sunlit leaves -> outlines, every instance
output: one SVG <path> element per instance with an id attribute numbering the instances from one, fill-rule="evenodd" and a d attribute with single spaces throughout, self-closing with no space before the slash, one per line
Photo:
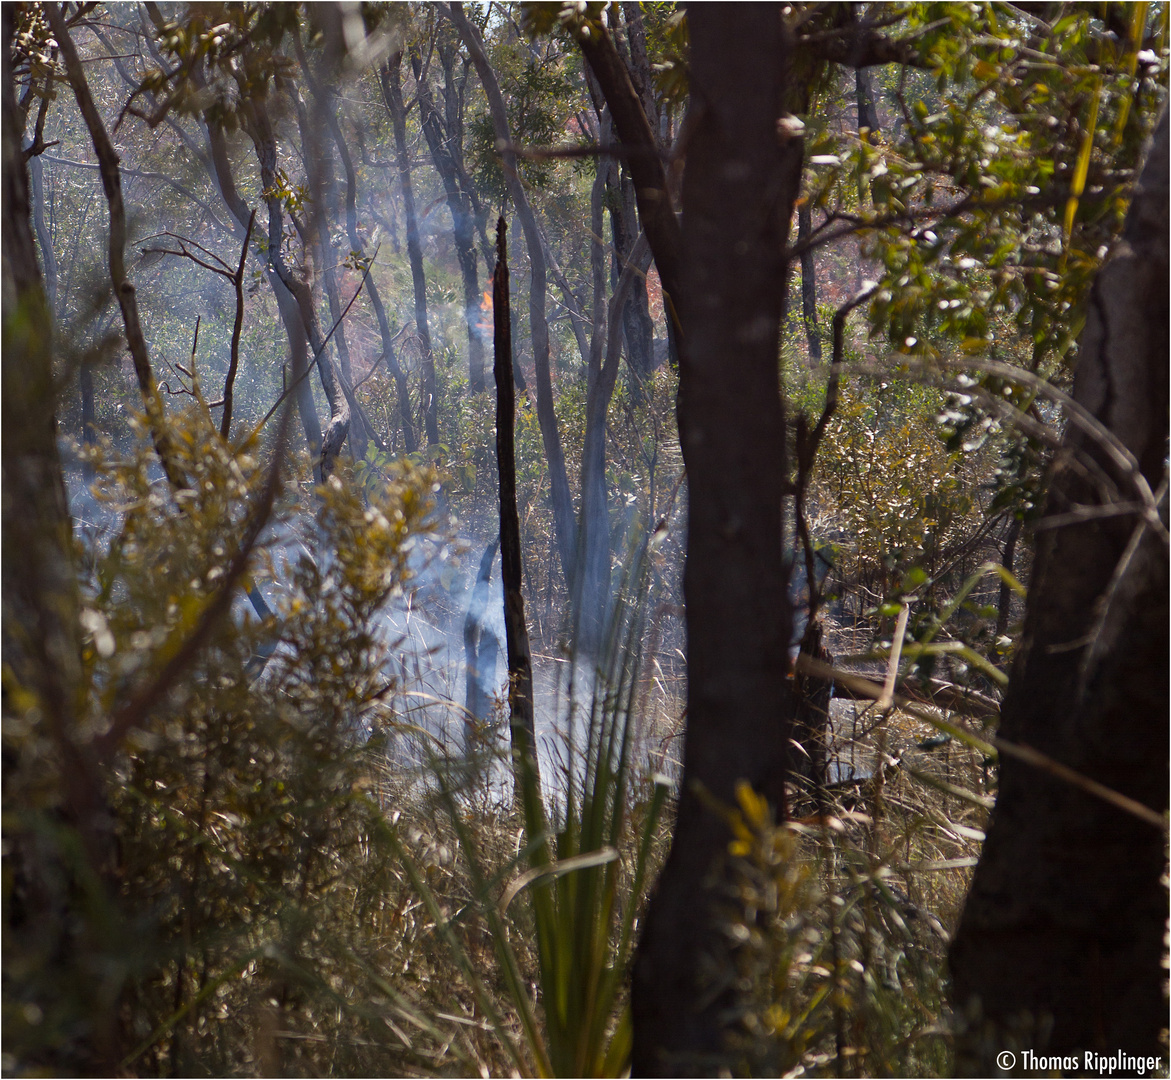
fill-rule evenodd
<path id="1" fill-rule="evenodd" d="M 1090 278 L 1119 229 L 1142 144 L 1165 93 L 1160 82 L 1168 57 L 1131 17 L 1122 36 L 1096 22 L 1089 9 L 1076 9 L 1051 26 L 1008 6 L 961 4 L 908 5 L 896 33 L 914 40 L 927 69 L 880 69 L 884 97 L 897 118 L 892 129 L 873 142 L 814 128 L 807 144 L 809 198 L 819 210 L 863 225 L 868 255 L 884 264 L 882 287 L 870 308 L 871 324 L 902 351 L 914 337 L 913 351 L 929 356 L 958 350 L 972 356 L 993 346 L 988 322 L 995 313 L 1006 313 L 1033 342 L 1033 368 L 1068 356 Z"/>

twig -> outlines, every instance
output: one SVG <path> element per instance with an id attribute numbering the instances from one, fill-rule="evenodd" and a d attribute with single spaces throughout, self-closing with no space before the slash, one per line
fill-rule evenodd
<path id="1" fill-rule="evenodd" d="M 897 620 L 887 670 L 885 682 L 880 696 L 876 701 L 876 705 L 879 712 L 885 713 L 892 707 L 894 700 L 894 690 L 896 684 L 903 640 L 909 616 L 910 605 L 905 603 L 901 606 Z"/>
<path id="2" fill-rule="evenodd" d="M 254 227 L 256 211 L 253 207 L 248 223 L 238 265 L 233 279 L 236 297 L 236 310 L 231 341 L 229 370 L 226 376 L 223 395 L 223 411 L 220 429 L 221 436 L 225 441 L 229 437 L 232 414 L 234 383 L 238 368 L 240 338 L 242 331 L 244 307 L 243 279 L 251 235 Z"/>

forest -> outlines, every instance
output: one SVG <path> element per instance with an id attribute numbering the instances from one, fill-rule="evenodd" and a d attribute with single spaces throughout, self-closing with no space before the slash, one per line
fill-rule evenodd
<path id="1" fill-rule="evenodd" d="M 1167 3 L 184 3 L 88 1 L 2 5 L 3 1029 L 4 1076 L 1167 1076 L 1169 660 Z"/>

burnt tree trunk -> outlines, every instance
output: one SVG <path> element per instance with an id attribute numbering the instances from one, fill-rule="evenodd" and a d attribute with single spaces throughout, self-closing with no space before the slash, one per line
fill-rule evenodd
<path id="1" fill-rule="evenodd" d="M 1051 468 L 1046 517 L 1040 526 L 1022 640 L 1003 707 L 1000 736 L 1035 748 L 1161 814 L 1168 805 L 1168 556 L 1165 493 L 1159 507 L 1162 525 L 1111 503 L 1129 504 L 1164 481 L 1168 431 L 1168 121 L 1164 113 L 1128 217 L 1123 236 L 1091 290 L 1073 398 L 1111 434 L 1090 436 L 1075 415 Z M 1166 1027 L 1166 971 L 1162 967 L 1167 896 L 1162 882 L 1166 836 L 1151 824 L 1012 758 L 1002 758 L 999 799 L 951 953 L 954 1003 L 970 1029 L 957 1047 L 960 1074 L 989 1075 L 996 1050 L 1015 1044 L 1058 1055 L 1085 1051 L 1161 1055 L 1160 1030 Z M 1119 443 L 1138 465 L 1129 469 L 1120 465 Z"/>
<path id="2" fill-rule="evenodd" d="M 777 120 L 790 109 L 792 48 L 779 4 L 690 8 L 693 126 L 683 183 L 682 279 L 679 429 L 689 482 L 688 551 L 684 578 L 688 663 L 688 723 L 677 825 L 669 856 L 647 912 L 634 972 L 632 1003 L 634 1027 L 633 1072 L 640 1075 L 709 1074 L 723 1053 L 724 1011 L 736 1000 L 731 964 L 719 930 L 719 868 L 726 854 L 730 831 L 703 798 L 733 804 L 737 782 L 745 781 L 777 807 L 783 805 L 789 698 L 786 683 L 791 616 L 783 558 L 782 504 L 785 474 L 785 438 L 778 358 L 788 225 L 799 190 L 803 149 L 801 139 L 778 140 Z"/>
<path id="3" fill-rule="evenodd" d="M 536 747 L 531 654 L 525 618 L 522 588 L 522 553 L 516 491 L 514 432 L 515 415 L 509 286 L 505 221 L 501 216 L 497 226 L 497 260 L 493 278 L 494 344 L 494 373 L 497 397 L 496 420 L 496 443 L 499 483 L 500 543 L 509 683 L 510 726 L 515 798 L 519 800 L 539 790 L 539 784 L 526 783 L 526 773 L 533 777 L 538 775 Z M 526 821 L 537 820 L 531 813 L 526 813 Z"/>

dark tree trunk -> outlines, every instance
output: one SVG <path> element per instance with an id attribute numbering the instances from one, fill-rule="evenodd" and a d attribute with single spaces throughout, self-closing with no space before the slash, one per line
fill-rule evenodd
<path id="1" fill-rule="evenodd" d="M 77 576 L 54 414 L 56 395 L 52 366 L 52 323 L 30 227 L 28 178 L 21 148 L 21 125 L 11 69 L 15 8 L 7 4 L 2 10 L 2 165 L 0 179 L 3 193 L 0 280 L 2 295 L 2 390 L 0 394 L 3 540 L 2 577 L 5 724 L 12 718 L 12 736 L 5 735 L 4 780 L 21 753 L 20 728 L 47 733 L 58 760 L 42 765 L 43 807 L 24 806 L 5 824 L 4 877 L 5 926 L 24 926 L 4 939 L 7 970 L 30 962 L 45 979 L 49 964 L 73 977 L 80 973 L 74 957 L 93 943 L 81 944 L 95 929 L 62 916 L 68 894 L 90 896 L 93 907 L 116 919 L 116 904 L 107 887 L 113 851 L 111 822 L 95 757 L 82 742 L 76 695 L 83 678 Z M 118 1043 L 117 1003 L 82 973 L 76 993 L 93 996 L 89 1031 L 55 1044 L 65 1071 L 82 1068 L 94 1075 L 112 1075 L 124 1050 Z M 51 808 L 53 787 L 62 794 L 61 817 Z M 61 819 L 81 841 L 77 850 Z"/>
<path id="2" fill-rule="evenodd" d="M 828 734 L 828 718 L 833 686 L 828 680 L 800 672 L 794 679 L 794 694 L 796 701 L 791 740 L 787 744 L 789 755 L 789 773 L 807 780 L 819 814 L 823 809 L 824 790 L 828 780 L 826 750 Z M 824 629 L 822 619 L 815 616 L 808 624 L 800 646 L 800 652 L 824 664 L 832 665 L 833 658 L 824 644 Z"/>
<path id="3" fill-rule="evenodd" d="M 632 283 L 620 314 L 621 318 L 633 401 L 640 402 L 642 397 L 642 384 L 653 368 L 653 324 L 650 314 L 644 273 L 650 262 L 647 258 L 647 266 L 638 267 L 643 272 Z M 611 277 L 614 288 L 623 271 L 639 234 L 633 185 L 627 172 L 614 163 L 609 170 L 608 197 L 614 246 Z"/>
<path id="4" fill-rule="evenodd" d="M 880 127 L 873 87 L 873 76 L 869 68 L 859 67 L 855 71 L 857 118 L 857 126 L 860 134 L 867 133 L 872 137 L 880 132 Z"/>
<path id="5" fill-rule="evenodd" d="M 797 105 L 788 98 L 792 49 L 778 3 L 721 8 L 698 6 L 690 9 L 693 126 L 683 185 L 683 235 L 679 425 L 689 484 L 688 549 L 684 580 L 687 613 L 688 719 L 678 817 L 671 851 L 648 910 L 635 966 L 632 999 L 634 1030 L 633 1071 L 639 1075 L 705 1074 L 715 1067 L 723 1048 L 724 1012 L 734 1001 L 734 982 L 719 927 L 718 877 L 730 832 L 699 794 L 732 805 L 737 783 L 744 780 L 777 807 L 783 806 L 789 699 L 786 683 L 791 616 L 782 554 L 785 441 L 778 358 L 788 224 L 801 182 L 802 140 L 778 141 L 777 119 Z"/>
<path id="6" fill-rule="evenodd" d="M 817 322 L 816 277 L 814 253 L 812 248 L 804 248 L 801 253 L 802 315 L 806 334 L 811 365 L 819 364 L 822 357 L 821 340 Z M 803 244 L 808 240 L 812 232 L 811 211 L 808 205 L 803 203 L 798 209 L 798 241 Z"/>
<path id="7" fill-rule="evenodd" d="M 393 126 L 399 175 L 407 228 L 407 245 L 413 285 L 416 332 L 421 357 L 424 424 L 428 445 L 433 448 L 439 444 L 438 418 L 438 400 L 434 359 L 429 330 L 425 278 L 406 136 L 406 112 L 402 95 L 400 69 L 402 54 L 398 52 L 381 69 L 382 84 Z"/>
<path id="8" fill-rule="evenodd" d="M 127 239 L 127 220 L 122 193 L 120 160 L 94 102 L 82 63 L 70 36 L 62 10 L 50 2 L 43 9 L 57 39 L 65 71 L 95 150 L 109 213 L 108 268 L 112 288 L 120 308 L 127 345 L 133 364 L 155 448 L 171 487 L 180 488 L 187 486 L 165 423 L 163 404 L 156 385 L 148 349 L 138 312 L 136 288 L 126 272 L 125 247 Z"/>
<path id="9" fill-rule="evenodd" d="M 537 790 L 525 781 L 526 770 L 536 777 L 538 769 L 536 747 L 531 655 L 525 618 L 522 588 L 522 554 L 516 492 L 514 429 L 515 419 L 509 285 L 505 221 L 501 216 L 497 226 L 497 261 L 493 277 L 494 323 L 494 373 L 497 396 L 496 423 L 496 443 L 499 481 L 500 542 L 509 682 L 510 725 L 515 793 L 517 800 Z M 532 814 L 526 814 L 526 821 L 536 820 Z"/>
<path id="10" fill-rule="evenodd" d="M 660 118 L 654 94 L 652 71 L 647 48 L 645 29 L 640 3 L 625 0 L 620 6 L 625 27 L 629 54 L 631 81 L 652 130 L 658 136 Z"/>
<path id="11" fill-rule="evenodd" d="M 990 1076 L 996 1051 L 1014 1045 L 1056 1055 L 1092 1051 L 1165 1055 L 1159 1036 L 1167 1021 L 1164 935 L 1168 901 L 1163 883 L 1166 836 L 1155 826 L 1013 758 L 1001 757 L 999 798 L 951 953 L 954 1006 L 971 1024 L 957 1051 L 960 1073 Z M 1066 438 L 1051 467 L 1046 517 L 1040 526 L 1023 636 L 1002 710 L 1000 736 L 1030 746 L 1161 814 L 1168 806 L 1168 572 L 1165 494 L 1160 509 L 1162 528 L 1110 503 L 1132 503 L 1145 486 L 1071 415 Z M 1150 488 L 1165 478 L 1168 413 L 1168 126 L 1163 114 L 1120 242 L 1094 283 L 1080 346 L 1074 397 L 1132 455 Z"/>

